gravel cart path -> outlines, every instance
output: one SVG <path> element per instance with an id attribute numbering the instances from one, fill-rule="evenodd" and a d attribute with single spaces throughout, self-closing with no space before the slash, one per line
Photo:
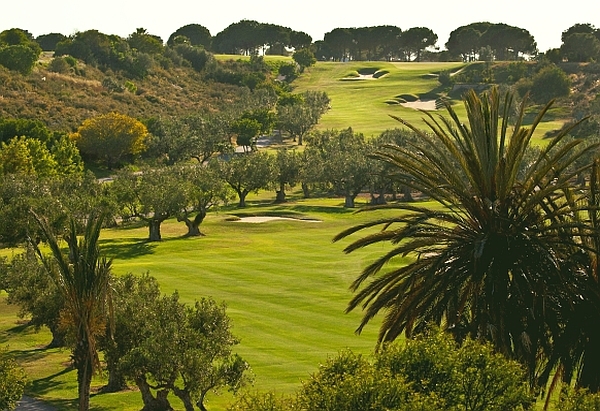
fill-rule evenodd
<path id="1" fill-rule="evenodd" d="M 14 411 L 56 411 L 56 408 L 48 404 L 38 400 L 31 398 L 32 397 L 23 396 L 23 397 Z"/>

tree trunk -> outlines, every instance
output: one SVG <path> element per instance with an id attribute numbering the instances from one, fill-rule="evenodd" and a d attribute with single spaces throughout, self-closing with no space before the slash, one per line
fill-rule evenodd
<path id="1" fill-rule="evenodd" d="M 141 411 L 169 411 L 173 410 L 167 398 L 169 391 L 164 389 L 158 390 L 156 397 L 153 396 L 149 386 L 144 377 L 137 377 L 136 380 L 136 384 L 140 391 L 144 405 Z"/>
<path id="2" fill-rule="evenodd" d="M 89 411 L 90 394 L 92 375 L 92 358 L 90 358 L 89 346 L 86 343 L 85 339 L 80 339 L 78 344 L 73 353 L 75 366 L 77 370 L 78 392 L 78 411 Z"/>
<path id="3" fill-rule="evenodd" d="M 403 186 L 402 189 L 403 197 L 403 201 L 408 202 L 413 202 L 414 200 L 412 196 L 411 190 L 410 187 L 406 186 Z"/>
<path id="4" fill-rule="evenodd" d="M 355 204 L 354 203 L 355 196 L 351 195 L 346 195 L 345 198 L 345 202 L 344 207 L 347 208 L 354 208 Z"/>
<path id="5" fill-rule="evenodd" d="M 585 174 L 581 172 L 577 174 L 576 179 L 577 185 L 582 188 L 585 188 L 586 184 L 586 181 Z"/>
<path id="6" fill-rule="evenodd" d="M 284 183 L 280 183 L 280 189 L 276 191 L 276 198 L 275 202 L 278 203 L 283 203 L 287 200 L 285 200 L 286 196 L 285 191 L 285 185 Z"/>
<path id="7" fill-rule="evenodd" d="M 204 405 L 204 403 L 205 397 L 207 393 L 208 392 L 203 390 L 200 395 L 200 397 L 197 402 L 196 405 L 201 411 L 207 411 L 207 410 Z"/>
<path id="8" fill-rule="evenodd" d="M 58 325 L 53 324 L 48 326 L 50 330 L 52 335 L 52 339 L 47 348 L 53 348 L 64 347 L 65 345 L 65 334 L 59 330 L 59 329 Z"/>
<path id="9" fill-rule="evenodd" d="M 199 236 L 203 236 L 202 232 L 199 229 L 199 227 L 203 221 L 206 216 L 207 212 L 205 208 L 201 208 L 194 220 L 190 220 L 186 215 L 178 217 L 177 220 L 185 223 L 188 230 L 186 237 Z"/>
<path id="10" fill-rule="evenodd" d="M 244 191 L 238 191 L 239 201 L 238 207 L 241 208 L 247 207 L 246 206 L 246 197 L 248 193 Z"/>
<path id="11" fill-rule="evenodd" d="M 101 393 L 112 393 L 121 391 L 127 389 L 127 384 L 124 375 L 118 371 L 116 365 L 108 365 L 108 381 L 106 385 L 101 388 Z"/>
<path id="12" fill-rule="evenodd" d="M 195 411 L 194 405 L 192 401 L 188 390 L 184 388 L 185 389 L 180 389 L 176 387 L 173 387 L 173 391 L 176 396 L 181 400 L 184 406 L 186 411 Z"/>
<path id="13" fill-rule="evenodd" d="M 381 205 L 386 204 L 385 196 L 383 193 L 379 193 L 376 197 L 375 193 L 371 194 L 370 204 L 373 205 Z"/>
<path id="14" fill-rule="evenodd" d="M 276 193 L 276 198 L 275 203 L 283 203 L 287 200 L 285 200 L 286 195 L 284 191 L 282 190 L 277 190 Z"/>
<path id="15" fill-rule="evenodd" d="M 302 146 L 303 144 L 303 135 L 301 134 L 299 135 L 298 136 L 298 146 Z"/>
<path id="16" fill-rule="evenodd" d="M 161 241 L 162 239 L 160 230 L 162 221 L 160 220 L 150 219 L 152 220 L 148 220 L 149 230 L 149 241 Z"/>
<path id="17" fill-rule="evenodd" d="M 310 191 L 309 186 L 308 184 L 303 182 L 301 185 L 303 193 L 304 198 L 309 198 L 310 196 Z"/>
<path id="18" fill-rule="evenodd" d="M 108 373 L 108 383 L 99 389 L 101 393 L 112 393 L 124 390 L 128 388 L 124 374 L 119 370 L 118 363 L 120 358 L 116 351 L 116 343 L 110 339 L 105 348 L 104 349 L 104 360 L 106 364 L 106 368 Z M 112 334 L 108 330 L 107 333 Z"/>

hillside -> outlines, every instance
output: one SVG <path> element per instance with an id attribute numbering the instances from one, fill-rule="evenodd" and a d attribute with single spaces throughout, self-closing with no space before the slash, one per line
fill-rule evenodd
<path id="1" fill-rule="evenodd" d="M 156 66 L 145 79 L 130 79 L 109 70 L 103 72 L 78 60 L 76 68 L 65 74 L 53 72 L 48 69 L 49 55 L 44 55 L 31 74 L 25 76 L 9 71 L 0 65 L 0 116 L 4 117 L 36 119 L 41 120 L 52 129 L 70 131 L 74 130 L 86 119 L 96 115 L 114 111 L 140 119 L 158 116 L 177 116 L 205 110 L 217 110 L 238 98 L 243 93 L 238 86 L 213 82 L 206 82 L 198 72 L 186 67 L 173 67 L 167 70 Z"/>
<path id="2" fill-rule="evenodd" d="M 144 79 L 132 79 L 110 70 L 103 71 L 79 61 L 68 72 L 58 73 L 48 70 L 52 56 L 46 52 L 31 74 L 25 76 L 11 72 L 0 66 L 0 117 L 18 117 L 41 120 L 54 130 L 71 131 L 77 128 L 83 120 L 101 114 L 114 111 L 140 119 L 186 115 L 194 112 L 217 111 L 248 94 L 248 88 L 206 79 L 205 73 L 183 66 L 174 66 L 166 69 L 156 65 Z M 437 63 L 410 63 L 353 61 L 345 63 L 335 62 L 319 62 L 299 76 L 292 84 L 294 91 L 319 90 L 326 91 L 331 99 L 331 109 L 322 117 L 318 129 L 341 129 L 349 127 L 368 136 L 376 135 L 385 130 L 399 125 L 390 115 L 401 117 L 418 125 L 423 115 L 416 106 L 409 107 L 405 104 L 444 98 L 455 102 L 460 99 L 460 93 L 452 93 L 452 85 L 441 86 L 438 75 L 444 73 L 461 78 L 461 82 L 476 84 L 488 81 L 518 87 L 541 63 Z M 566 63 L 560 66 L 569 76 L 571 83 L 571 95 L 558 100 L 554 108 L 540 127 L 538 134 L 539 138 L 560 128 L 573 117 L 593 111 L 593 101 L 600 87 L 597 64 Z M 231 56 L 216 56 L 217 61 L 231 60 Z M 514 77 L 524 76 L 519 84 Z"/>

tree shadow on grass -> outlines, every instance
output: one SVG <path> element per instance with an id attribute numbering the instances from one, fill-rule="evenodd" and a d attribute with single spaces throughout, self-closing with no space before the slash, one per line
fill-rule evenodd
<path id="1" fill-rule="evenodd" d="M 107 257 L 119 260 L 136 258 L 145 255 L 153 254 L 157 245 L 144 239 L 133 242 L 125 242 L 118 240 L 101 240 L 101 250 Z"/>
<path id="2" fill-rule="evenodd" d="M 0 333 L 0 343 L 4 343 L 10 340 L 15 335 L 24 333 L 24 332 L 29 330 L 31 326 L 27 323 L 22 323 L 24 324 L 19 324 L 15 326 L 5 330 Z"/>
<path id="3" fill-rule="evenodd" d="M 70 372 L 76 373 L 75 372 L 74 368 L 69 366 L 58 372 L 49 376 L 31 381 L 27 390 L 27 392 L 36 395 L 42 395 L 50 392 L 68 383 L 66 382 L 55 379 Z M 76 376 L 74 374 L 73 379 L 76 380 Z M 54 401 L 48 401 L 54 404 Z"/>
<path id="4" fill-rule="evenodd" d="M 357 211 L 358 209 L 347 208 L 336 206 L 330 206 L 308 205 L 292 205 L 284 207 L 284 208 L 298 212 L 305 213 L 320 213 L 340 215 L 343 214 L 351 214 Z"/>
<path id="5" fill-rule="evenodd" d="M 10 350 L 11 357 L 15 359 L 19 363 L 29 363 L 44 359 L 46 357 L 49 355 L 47 348 L 43 347 L 44 348 L 39 348 L 27 350 Z"/>
<path id="6" fill-rule="evenodd" d="M 39 401 L 55 410 L 74 410 L 78 409 L 78 399 L 76 398 L 74 399 L 36 399 Z M 111 408 L 90 404 L 89 411 L 107 411 L 111 410 Z M 37 410 L 41 408 L 26 408 L 29 410 Z M 90 395 L 93 397 L 94 394 Z M 46 410 L 46 408 L 43 409 Z"/>
<path id="7" fill-rule="evenodd" d="M 8 342 L 14 338 L 19 335 L 28 335 L 38 333 L 39 329 L 32 325 L 28 321 L 20 320 L 16 321 L 23 322 L 8 329 L 3 330 L 0 334 L 0 343 L 4 343 Z"/>
<path id="8" fill-rule="evenodd" d="M 58 410 L 76 410 L 78 407 L 78 401 L 77 397 L 72 399 L 63 399 L 39 400 L 54 407 Z M 101 393 L 95 393 L 93 391 L 90 395 L 91 402 L 89 410 L 92 411 L 108 411 L 115 410 L 112 408 L 98 405 L 93 403 L 93 399 L 95 396 L 102 395 Z"/>
<path id="9" fill-rule="evenodd" d="M 68 367 L 50 376 L 32 381 L 27 390 L 27 394 L 35 398 L 37 396 L 41 396 L 54 390 L 67 382 L 62 381 L 55 381 L 56 378 L 68 373 L 73 372 L 73 380 L 76 381 L 76 370 L 72 367 Z M 59 410 L 74 410 L 78 408 L 78 398 L 72 398 L 70 399 L 38 399 L 41 401 Z M 96 405 L 92 403 L 90 406 L 90 411 L 108 411 L 112 408 Z M 92 392 L 90 396 L 92 398 L 98 395 L 101 395 L 101 393 Z"/>

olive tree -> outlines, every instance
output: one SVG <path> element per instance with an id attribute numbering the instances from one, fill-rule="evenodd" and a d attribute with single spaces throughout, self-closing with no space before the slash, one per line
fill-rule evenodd
<path id="1" fill-rule="evenodd" d="M 272 157 L 267 152 L 252 152 L 233 156 L 227 160 L 223 159 L 217 160 L 219 171 L 221 176 L 237 194 L 239 199 L 239 207 L 242 208 L 246 206 L 246 196 L 252 192 L 257 192 L 261 189 L 266 189 L 270 188 L 274 181 L 274 165 Z"/>
<path id="2" fill-rule="evenodd" d="M 151 321 L 147 321 L 134 347 L 120 359 L 120 368 L 126 377 L 134 381 L 138 387 L 147 410 L 171 410 L 167 396 L 172 392 L 182 401 L 186 411 L 193 411 L 197 408 L 206 411 L 204 403 L 207 392 L 224 387 L 236 391 L 248 381 L 247 372 L 250 366 L 239 356 L 231 351 L 238 342 L 231 332 L 231 323 L 226 314 L 224 304 L 217 304 L 214 300 L 206 298 L 196 301 L 193 307 L 180 303 L 178 293 L 158 298 L 151 308 Z"/>
<path id="3" fill-rule="evenodd" d="M 233 194 L 230 188 L 220 176 L 215 162 L 211 162 L 208 166 L 201 165 L 181 166 L 179 170 L 186 192 L 186 196 L 187 202 L 177 215 L 177 220 L 185 223 L 188 230 L 187 236 L 201 236 L 200 226 L 204 220 L 209 210 L 217 207 L 222 203 L 228 203 Z"/>
<path id="4" fill-rule="evenodd" d="M 138 218 L 147 223 L 149 231 L 149 241 L 158 241 L 162 240 L 161 229 L 161 224 L 169 218 L 175 217 L 187 204 L 186 191 L 177 169 L 173 167 L 147 168 L 139 172 L 134 172 L 130 170 L 124 170 L 117 174 L 111 188 L 117 203 L 122 205 L 122 215 L 126 218 Z"/>
<path id="5" fill-rule="evenodd" d="M 64 307 L 64 302 L 57 287 L 45 271 L 44 267 L 39 263 L 34 251 L 31 247 L 27 247 L 23 252 L 14 256 L 9 260 L 0 260 L 0 288 L 8 293 L 7 303 L 19 306 L 19 318 L 29 318 L 28 324 L 38 329 L 45 325 L 52 333 L 52 340 L 49 344 L 48 348 L 65 346 L 65 332 L 60 326 L 60 314 Z"/>

